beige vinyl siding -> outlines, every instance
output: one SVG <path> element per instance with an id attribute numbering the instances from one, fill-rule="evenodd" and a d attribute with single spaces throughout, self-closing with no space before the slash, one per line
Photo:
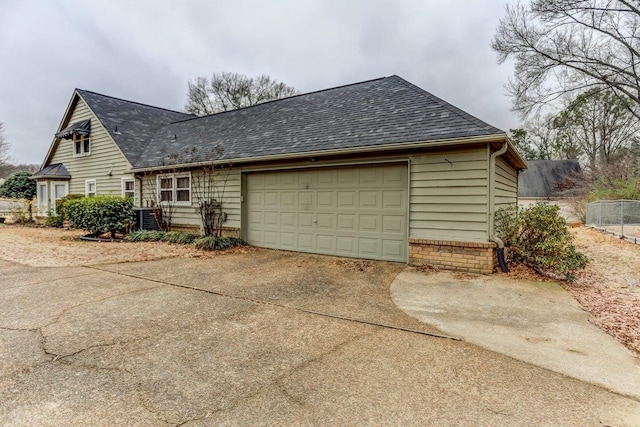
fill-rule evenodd
<path id="1" fill-rule="evenodd" d="M 517 171 L 506 163 L 502 158 L 498 157 L 495 164 L 495 195 L 494 202 L 496 211 L 503 208 L 516 205 L 517 201 L 517 182 L 518 178 Z"/>
<path id="2" fill-rule="evenodd" d="M 217 191 L 212 191 L 212 196 L 217 199 L 222 195 L 222 209 L 227 215 L 227 219 L 223 224 L 224 227 L 240 228 L 241 220 L 241 175 L 239 169 L 223 169 L 219 174 Z M 201 221 L 197 206 L 199 205 L 199 200 L 198 194 L 203 192 L 197 190 L 199 180 L 203 176 L 201 171 L 195 170 L 191 172 L 191 206 L 185 206 L 174 205 L 172 209 L 172 224 L 177 225 L 186 225 L 201 226 Z M 137 194 L 142 194 L 142 206 L 147 207 L 153 201 L 157 201 L 157 178 L 158 174 L 144 174 L 140 180 L 136 180 L 136 185 L 142 185 L 141 189 L 136 188 Z M 224 192 L 222 193 L 222 188 L 225 181 Z M 161 175 L 172 172 L 162 172 Z M 183 173 L 177 170 L 176 174 Z"/>
<path id="3" fill-rule="evenodd" d="M 410 195 L 409 238 L 420 239 L 463 241 L 467 242 L 487 241 L 488 183 L 488 159 L 486 146 L 475 149 L 459 151 L 432 152 L 410 158 Z"/>
<path id="4" fill-rule="evenodd" d="M 69 194 L 85 194 L 85 181 L 96 179 L 97 195 L 122 195 L 122 185 L 121 178 L 125 176 L 132 177 L 129 171 L 130 165 L 122 153 L 83 100 L 80 98 L 66 126 L 87 119 L 91 119 L 90 154 L 86 156 L 74 156 L 73 140 L 59 139 L 48 164 L 63 163 L 71 175 Z"/>

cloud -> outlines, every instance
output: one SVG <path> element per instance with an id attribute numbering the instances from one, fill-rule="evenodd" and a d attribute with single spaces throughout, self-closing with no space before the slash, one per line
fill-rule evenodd
<path id="1" fill-rule="evenodd" d="M 509 112 L 510 102 L 503 94 L 503 85 L 512 71 L 508 65 L 498 66 L 489 44 L 503 10 L 503 0 L 482 2 L 414 1 L 319 0 L 302 2 L 289 0 L 255 1 L 124 1 L 92 2 L 68 0 L 58 2 L 5 0 L 0 18 L 0 49 L 4 63 L 0 70 L 0 117 L 12 146 L 13 156 L 20 162 L 42 162 L 74 88 L 81 88 L 172 109 L 181 109 L 185 103 L 186 82 L 194 77 L 218 71 L 231 71 L 251 75 L 266 74 L 306 92 L 396 74 L 492 124 L 504 129 L 515 126 L 518 120 Z"/>

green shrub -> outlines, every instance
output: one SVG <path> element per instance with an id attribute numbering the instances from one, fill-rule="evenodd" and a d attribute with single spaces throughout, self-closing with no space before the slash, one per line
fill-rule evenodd
<path id="1" fill-rule="evenodd" d="M 36 181 L 30 177 L 33 175 L 30 172 L 22 171 L 21 172 L 17 172 L 8 177 L 4 183 L 0 187 L 0 197 L 31 200 L 36 196 L 37 186 Z"/>
<path id="2" fill-rule="evenodd" d="M 162 240 L 169 243 L 182 244 L 192 244 L 196 239 L 198 237 L 190 233 L 184 232 L 174 231 L 165 232 Z"/>
<path id="3" fill-rule="evenodd" d="M 89 231 L 94 234 L 99 234 L 110 232 L 113 239 L 117 231 L 124 231 L 127 226 L 134 222 L 135 218 L 132 199 L 118 196 L 97 196 L 95 197 L 85 197 L 67 200 L 64 204 L 64 212 L 72 227 Z"/>
<path id="4" fill-rule="evenodd" d="M 125 238 L 128 241 L 134 242 L 153 241 L 162 241 L 164 238 L 165 232 L 153 230 L 138 230 L 140 231 L 135 231 L 128 234 Z"/>
<path id="5" fill-rule="evenodd" d="M 529 266 L 542 273 L 550 273 L 563 276 L 568 280 L 572 280 L 576 271 L 585 268 L 588 263 L 588 258 L 576 250 L 573 244 L 573 237 L 564 218 L 560 216 L 558 206 L 541 203 L 537 203 L 529 208 L 518 211 L 516 207 L 507 208 L 497 212 L 495 220 L 496 232 L 504 242 L 508 249 L 507 254 L 508 260 L 518 262 Z"/>
<path id="6" fill-rule="evenodd" d="M 50 210 L 48 211 L 47 212 L 47 216 L 44 226 L 49 227 L 62 228 L 64 223 L 63 216 L 61 215 L 56 215 Z"/>
<path id="7" fill-rule="evenodd" d="M 56 207 L 56 211 L 55 215 L 50 209 L 47 213 L 47 218 L 45 222 L 45 226 L 50 227 L 62 228 L 64 224 L 64 220 L 69 218 L 65 218 L 64 204 L 69 200 L 80 199 L 86 196 L 79 194 L 69 194 L 55 201 Z"/>
<path id="8" fill-rule="evenodd" d="M 223 250 L 235 246 L 240 246 L 245 243 L 240 239 L 231 237 L 227 237 L 205 236 L 206 237 L 201 237 L 195 240 L 194 244 L 196 248 L 204 250 Z"/>

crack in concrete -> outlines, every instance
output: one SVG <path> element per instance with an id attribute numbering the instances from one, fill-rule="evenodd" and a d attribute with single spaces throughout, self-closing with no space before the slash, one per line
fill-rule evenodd
<path id="1" fill-rule="evenodd" d="M 0 288 L 0 292 L 6 290 L 13 289 L 30 286 L 35 286 L 43 284 L 48 284 L 59 281 L 78 278 L 91 275 L 93 272 L 88 272 L 72 276 L 65 276 L 58 279 L 54 279 L 53 281 L 49 280 L 45 280 L 26 284 L 13 286 L 9 287 Z M 77 267 L 80 268 L 86 268 L 84 267 Z"/>
<path id="2" fill-rule="evenodd" d="M 221 297 L 268 306 L 287 309 L 309 314 L 340 320 L 397 330 L 422 335 L 457 341 L 462 341 L 462 338 L 437 333 L 422 331 L 414 329 L 372 321 L 333 314 L 282 304 L 229 294 L 221 292 L 213 291 L 187 285 L 178 284 L 157 279 L 147 278 L 127 273 L 115 272 L 94 267 L 86 267 L 95 269 L 99 271 L 104 271 L 123 276 L 150 281 L 164 285 L 191 290 Z"/>
<path id="3" fill-rule="evenodd" d="M 300 408 L 306 407 L 306 402 L 298 397 L 290 393 L 286 388 L 284 381 L 292 376 L 296 373 L 322 360 L 359 340 L 380 333 L 375 331 L 356 335 L 348 339 L 333 346 L 329 350 L 310 359 L 305 360 L 274 378 L 264 385 L 253 392 L 240 396 L 235 399 L 227 406 L 208 411 L 205 415 L 198 417 L 191 418 L 176 425 L 176 427 L 185 425 L 188 423 L 203 420 L 211 415 L 231 411 L 235 409 L 242 403 L 258 396 L 273 387 L 283 395 L 287 400 L 292 402 Z"/>
<path id="4" fill-rule="evenodd" d="M 118 293 L 107 296 L 97 299 L 80 303 L 69 307 L 64 308 L 59 314 L 55 316 L 54 320 L 47 324 L 40 327 L 42 328 L 46 328 L 51 326 L 59 322 L 61 318 L 69 312 L 80 307 L 85 306 L 91 305 L 99 303 L 126 295 L 133 294 L 146 291 L 160 288 L 162 285 L 151 287 L 141 289 L 137 289 Z"/>

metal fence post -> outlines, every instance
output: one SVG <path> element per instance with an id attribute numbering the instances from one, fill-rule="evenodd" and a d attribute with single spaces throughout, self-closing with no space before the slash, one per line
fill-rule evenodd
<path id="1" fill-rule="evenodd" d="M 598 222 L 598 226 L 601 226 L 602 224 L 602 199 L 599 203 L 599 213 Z"/>
<path id="2" fill-rule="evenodd" d="M 624 200 L 621 200 L 621 236 L 624 237 Z"/>

